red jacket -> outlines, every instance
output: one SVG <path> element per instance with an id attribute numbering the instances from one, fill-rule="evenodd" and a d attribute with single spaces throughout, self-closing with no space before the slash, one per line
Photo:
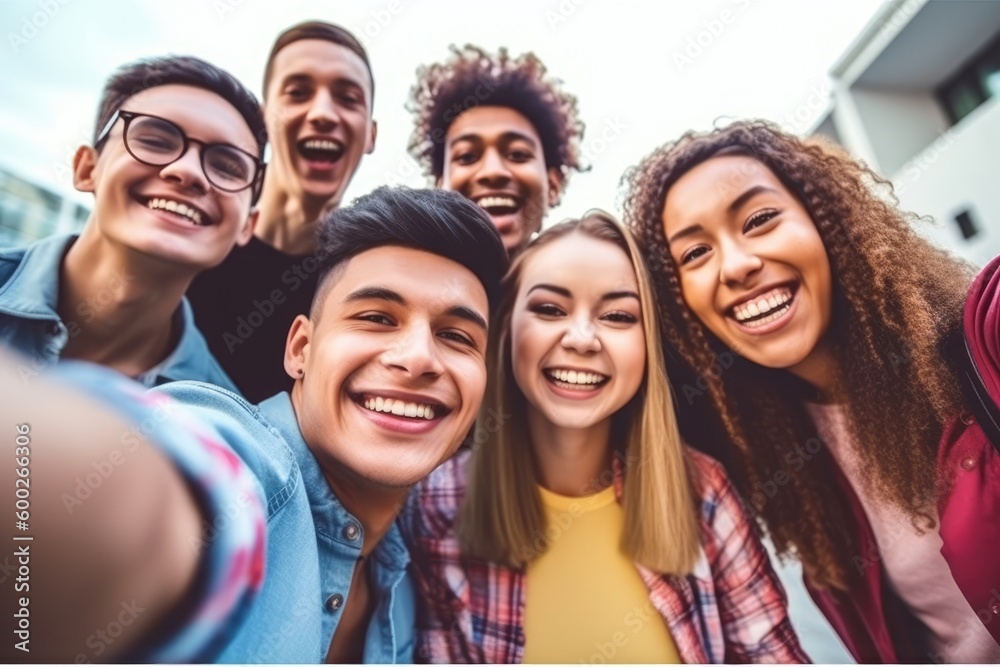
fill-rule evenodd
<path id="1" fill-rule="evenodd" d="M 969 414 L 954 418 L 945 428 L 939 447 L 937 464 L 940 478 L 950 483 L 939 502 L 939 530 L 943 542 L 942 553 L 960 590 L 995 640 L 1000 644 L 1000 456 L 979 425 Z M 895 597 L 882 568 L 874 535 L 860 502 L 830 456 L 830 461 L 855 517 L 854 544 L 863 545 L 850 570 L 849 590 L 845 592 L 829 590 L 819 591 L 807 585 L 815 601 L 858 662 L 942 662 L 936 656 L 917 653 L 907 639 L 907 625 L 913 622 L 904 604 Z M 1000 256 L 980 273 L 970 290 L 963 317 L 966 335 L 981 377 L 995 404 L 1000 402 Z"/>

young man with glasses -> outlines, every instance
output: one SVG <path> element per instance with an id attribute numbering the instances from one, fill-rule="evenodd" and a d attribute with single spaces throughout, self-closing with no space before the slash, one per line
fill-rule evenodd
<path id="1" fill-rule="evenodd" d="M 316 20 L 291 26 L 278 36 L 267 59 L 263 83 L 265 116 L 272 145 L 270 163 L 264 180 L 255 235 L 246 245 L 236 248 L 220 266 L 197 277 L 188 293 L 199 325 L 215 357 L 247 398 L 254 402 L 291 388 L 292 381 L 283 368 L 281 354 L 292 322 L 298 314 L 307 313 L 315 291 L 321 258 L 317 254 L 316 232 L 322 212 L 338 208 L 363 155 L 373 151 L 377 126 L 372 117 L 374 85 L 367 52 L 353 34 L 338 26 Z"/>
<path id="2" fill-rule="evenodd" d="M 19 371 L 25 380 L 61 359 L 79 359 L 106 365 L 151 387 L 170 380 L 198 379 L 233 389 L 232 383 L 214 359 L 195 325 L 191 309 L 183 295 L 197 273 L 220 263 L 236 243 L 245 244 L 252 234 L 254 219 L 251 209 L 260 192 L 266 131 L 259 105 L 253 94 L 227 72 L 194 57 L 166 57 L 134 62 L 122 68 L 107 81 L 99 107 L 93 146 L 80 146 L 74 157 L 74 187 L 94 195 L 94 208 L 81 234 L 49 237 L 28 247 L 0 252 L 0 341 L 27 356 Z"/>

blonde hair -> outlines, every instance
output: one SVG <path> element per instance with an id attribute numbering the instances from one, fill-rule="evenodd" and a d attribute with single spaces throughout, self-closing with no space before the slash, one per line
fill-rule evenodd
<path id="1" fill-rule="evenodd" d="M 510 330 L 513 309 L 524 264 L 537 250 L 575 232 L 615 244 L 627 254 L 636 273 L 647 352 L 645 377 L 635 396 L 612 417 L 611 442 L 625 459 L 623 506 L 626 520 L 621 546 L 633 561 L 657 572 L 681 575 L 691 572 L 700 549 L 694 490 L 675 416 L 673 398 L 666 375 L 653 290 L 638 249 L 630 233 L 611 214 L 592 209 L 582 219 L 565 221 L 541 234 L 514 261 L 503 282 L 504 292 L 492 329 L 488 361 L 489 378 L 477 432 L 488 434 L 473 450 L 468 489 L 456 527 L 464 554 L 516 568 L 524 567 L 547 549 L 551 541 L 538 486 L 538 477 L 527 428 L 526 400 L 513 379 Z M 489 421 L 484 415 L 493 412 Z"/>

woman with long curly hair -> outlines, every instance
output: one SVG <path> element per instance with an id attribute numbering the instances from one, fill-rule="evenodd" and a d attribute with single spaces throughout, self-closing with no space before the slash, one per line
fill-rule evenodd
<path id="1" fill-rule="evenodd" d="M 418 658 L 432 662 L 689 662 L 799 662 L 806 659 L 788 619 L 785 596 L 757 534 L 719 463 L 684 447 L 680 439 L 663 363 L 654 296 L 638 250 L 628 231 L 609 215 L 596 211 L 543 232 L 514 262 L 504 281 L 505 293 L 491 330 L 488 389 L 472 448 L 442 466 L 416 491 L 405 514 L 420 602 Z"/>
<path id="2" fill-rule="evenodd" d="M 576 97 L 563 90 L 561 82 L 549 75 L 543 63 L 531 52 L 512 57 L 503 47 L 495 55 L 471 44 L 460 49 L 452 45 L 449 60 L 420 67 L 406 107 L 414 114 L 415 125 L 409 144 L 410 152 L 437 187 L 457 191 L 484 208 L 496 226 L 511 258 L 521 251 L 539 230 L 548 210 L 557 204 L 572 172 L 581 170 L 580 143 L 585 125 L 579 120 Z"/>
<path id="3" fill-rule="evenodd" d="M 912 217 L 899 210 L 889 182 L 839 149 L 793 137 L 762 121 L 743 121 L 706 133 L 691 132 L 653 152 L 627 174 L 626 221 L 637 236 L 657 291 L 664 337 L 698 380 L 681 391 L 722 424 L 733 458 L 732 471 L 749 510 L 763 522 L 779 553 L 799 558 L 814 599 L 858 661 L 1000 662 L 1000 457 L 966 410 L 954 348 L 955 335 L 960 335 L 973 269 L 917 235 Z M 979 291 L 973 307 L 995 301 L 995 290 Z"/>

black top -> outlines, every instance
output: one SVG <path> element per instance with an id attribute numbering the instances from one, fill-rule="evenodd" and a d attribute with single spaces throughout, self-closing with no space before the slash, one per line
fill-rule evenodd
<path id="1" fill-rule="evenodd" d="M 247 246 L 235 247 L 221 264 L 198 275 L 186 293 L 195 314 L 195 323 L 203 334 L 213 355 L 250 403 L 257 403 L 277 393 L 291 390 L 292 380 L 284 370 L 283 360 L 287 334 L 297 314 L 308 314 L 316 289 L 319 264 L 312 255 L 289 256 L 253 236 Z"/>

